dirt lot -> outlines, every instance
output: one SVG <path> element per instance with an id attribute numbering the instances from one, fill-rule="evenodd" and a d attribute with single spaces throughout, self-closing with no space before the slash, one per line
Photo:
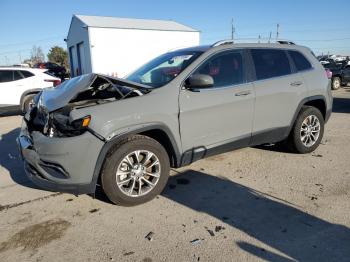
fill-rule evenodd
<path id="1" fill-rule="evenodd" d="M 17 151 L 15 139 L 18 134 L 21 120 L 19 116 L 1 117 L 0 123 L 0 261 L 194 261 L 256 261 L 260 260 L 277 261 L 350 261 L 350 88 L 334 92 L 334 112 L 327 125 L 324 140 L 316 152 L 306 155 L 299 155 L 282 152 L 272 147 L 248 148 L 202 160 L 185 168 L 174 170 L 165 192 L 152 202 L 132 208 L 119 207 L 111 204 L 99 193 L 96 199 L 86 195 L 76 197 L 72 195 L 48 192 L 38 189 L 26 179 Z M 150 232 L 154 233 L 150 240 L 144 237 Z"/>

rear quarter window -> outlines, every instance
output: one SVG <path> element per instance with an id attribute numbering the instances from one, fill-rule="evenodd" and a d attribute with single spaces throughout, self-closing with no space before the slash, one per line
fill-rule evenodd
<path id="1" fill-rule="evenodd" d="M 21 72 L 19 73 L 23 75 L 23 78 L 26 78 L 34 76 L 34 74 L 28 71 L 22 70 L 18 72 Z"/>
<path id="2" fill-rule="evenodd" d="M 301 71 L 307 70 L 311 68 L 312 68 L 312 66 L 311 64 L 304 55 L 297 51 L 288 51 L 293 61 L 298 72 Z"/>
<path id="3" fill-rule="evenodd" d="M 14 71 L 14 79 L 15 81 L 23 79 L 23 76 L 18 72 L 20 71 Z"/>
<path id="4" fill-rule="evenodd" d="M 267 79 L 269 78 L 282 76 L 287 75 L 291 73 L 291 69 L 290 65 L 289 60 L 285 51 L 276 49 L 252 49 L 251 52 L 255 67 L 256 74 L 257 80 Z"/>

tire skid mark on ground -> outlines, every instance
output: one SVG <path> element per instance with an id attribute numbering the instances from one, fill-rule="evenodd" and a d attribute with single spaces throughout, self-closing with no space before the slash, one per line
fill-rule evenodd
<path id="1" fill-rule="evenodd" d="M 17 203 L 7 205 L 3 206 L 0 205 L 0 212 L 13 208 L 24 205 L 29 204 L 33 202 L 41 201 L 44 200 L 61 195 L 64 193 L 59 192 L 57 193 L 52 194 L 42 197 L 41 197 L 34 199 Z"/>

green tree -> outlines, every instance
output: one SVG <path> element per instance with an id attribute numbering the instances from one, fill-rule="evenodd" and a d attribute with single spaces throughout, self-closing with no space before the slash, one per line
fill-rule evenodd
<path id="1" fill-rule="evenodd" d="M 67 70 L 68 68 L 68 55 L 67 51 L 63 48 L 58 46 L 53 46 L 49 51 L 47 55 L 49 61 L 55 63 L 60 64 L 58 65 L 64 66 Z"/>

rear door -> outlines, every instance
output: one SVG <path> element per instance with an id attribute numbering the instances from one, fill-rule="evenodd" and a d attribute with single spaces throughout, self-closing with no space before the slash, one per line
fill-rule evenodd
<path id="1" fill-rule="evenodd" d="M 251 49 L 251 56 L 254 64 L 256 79 L 254 86 L 256 98 L 253 131 L 252 144 L 260 144 L 270 142 L 275 142 L 281 140 L 285 136 L 292 121 L 294 115 L 298 107 L 301 97 L 307 93 L 307 88 L 301 75 L 292 70 L 291 61 L 286 51 L 281 49 L 275 49 L 262 48 L 258 49 Z"/>
<path id="2" fill-rule="evenodd" d="M 242 50 L 231 50 L 221 52 L 210 57 L 195 70 L 192 74 L 206 74 L 212 76 L 214 80 L 214 86 L 211 88 L 189 90 L 185 89 L 181 90 L 180 95 L 180 127 L 183 150 L 187 150 L 199 147 L 208 149 L 239 140 L 242 146 L 248 145 L 251 134 L 254 102 L 253 85 L 246 82 L 245 52 Z"/>

